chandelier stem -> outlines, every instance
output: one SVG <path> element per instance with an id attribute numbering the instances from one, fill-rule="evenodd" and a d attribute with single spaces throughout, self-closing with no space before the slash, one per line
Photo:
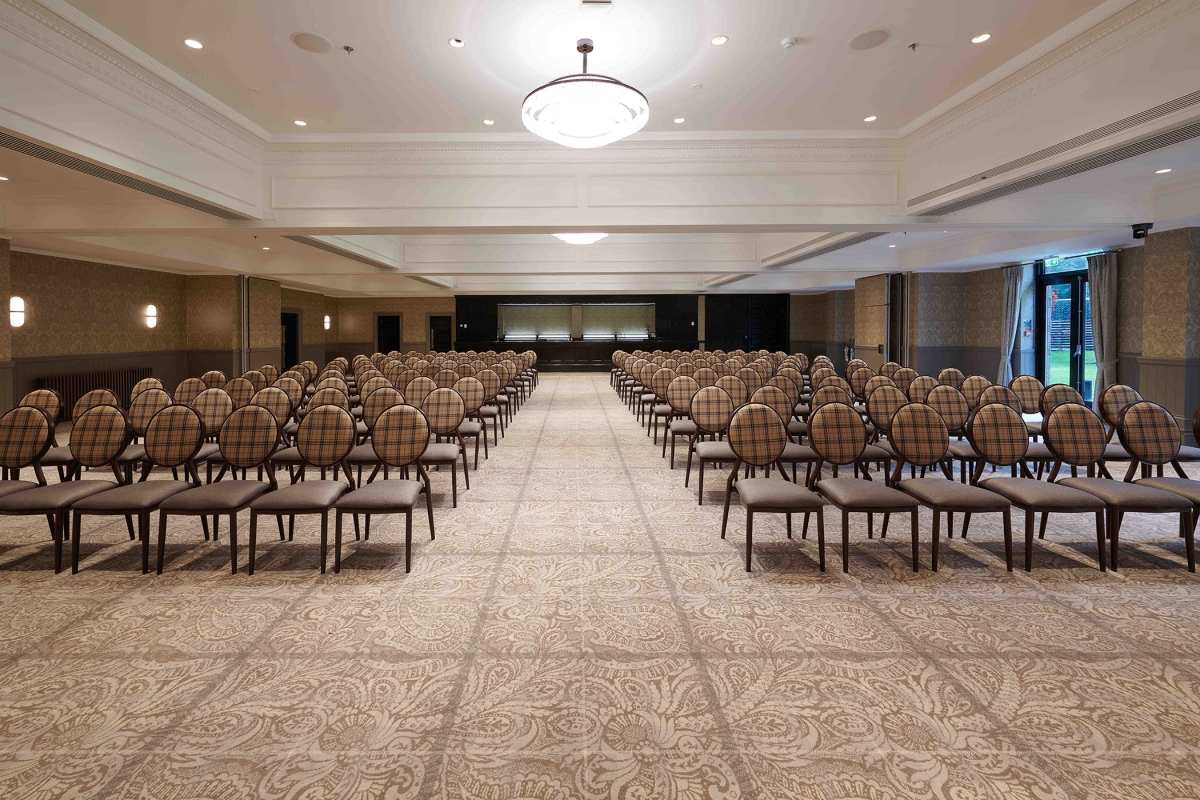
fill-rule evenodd
<path id="1" fill-rule="evenodd" d="M 588 54 L 585 50 L 582 55 L 583 57 L 583 61 L 582 70 L 583 74 L 587 74 L 587 66 Z"/>

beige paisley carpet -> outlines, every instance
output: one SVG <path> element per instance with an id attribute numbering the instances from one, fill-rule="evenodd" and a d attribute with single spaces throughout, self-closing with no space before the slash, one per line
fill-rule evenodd
<path id="1" fill-rule="evenodd" d="M 227 540 L 206 544 L 194 522 L 172 521 L 165 575 L 144 577 L 120 519 L 86 521 L 81 574 L 52 575 L 52 551 L 44 519 L 0 519 L 0 798 L 470 798 L 482 800 L 585 798 L 870 798 L 1195 798 L 1200 790 L 1200 583 L 1187 570 L 1173 520 L 1127 518 L 1121 573 L 1099 574 L 1090 520 L 1054 519 L 1030 575 L 1005 573 L 999 521 L 975 519 L 968 537 L 943 546 L 941 572 L 929 572 L 929 515 L 922 515 L 922 572 L 910 573 L 907 523 L 869 541 L 860 520 L 852 536 L 851 573 L 842 575 L 835 513 L 829 512 L 829 573 L 817 571 L 815 541 L 786 540 L 781 521 L 763 517 L 756 530 L 755 573 L 742 570 L 744 515 L 735 507 L 729 540 L 718 536 L 723 479 L 712 473 L 702 508 L 599 375 L 548 375 L 451 510 L 448 473 L 435 473 L 437 540 L 418 518 L 412 574 L 403 572 L 403 519 L 376 519 L 369 543 L 349 541 L 342 575 L 319 575 L 317 527 L 306 520 L 289 543 L 265 529 L 255 576 L 229 574 Z"/>

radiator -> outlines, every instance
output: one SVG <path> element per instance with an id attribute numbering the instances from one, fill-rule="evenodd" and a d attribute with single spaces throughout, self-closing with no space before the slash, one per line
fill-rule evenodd
<path id="1" fill-rule="evenodd" d="M 64 420 L 69 416 L 77 400 L 88 392 L 97 389 L 108 389 L 116 394 L 123 408 L 128 405 L 130 395 L 135 384 L 145 378 L 152 377 L 152 369 L 147 367 L 97 372 L 51 376 L 36 378 L 34 382 L 35 389 L 50 389 L 56 391 L 63 399 L 65 407 L 62 416 Z"/>

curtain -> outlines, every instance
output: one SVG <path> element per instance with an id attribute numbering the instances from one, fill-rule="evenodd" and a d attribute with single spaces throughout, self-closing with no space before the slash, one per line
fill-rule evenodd
<path id="1" fill-rule="evenodd" d="M 1001 385 L 1007 386 L 1013 377 L 1011 362 L 1014 345 L 1020 322 L 1020 302 L 1024 271 L 1021 265 L 1004 268 L 1004 289 L 1002 301 L 1000 362 L 997 381 Z"/>
<path id="2" fill-rule="evenodd" d="M 1110 252 L 1088 257 L 1088 280 L 1090 288 L 1090 313 L 1097 369 L 1093 386 L 1093 397 L 1097 401 L 1103 388 L 1117 383 L 1117 348 L 1116 337 L 1117 315 L 1116 311 L 1117 281 L 1117 254 Z"/>

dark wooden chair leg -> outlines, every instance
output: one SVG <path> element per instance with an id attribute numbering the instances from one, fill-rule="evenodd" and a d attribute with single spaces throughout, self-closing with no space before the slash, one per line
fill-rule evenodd
<path id="1" fill-rule="evenodd" d="M 320 545 L 321 549 L 320 558 L 320 571 L 323 575 L 326 571 L 327 557 L 328 521 L 328 511 L 321 512 L 321 528 Z"/>
<path id="2" fill-rule="evenodd" d="M 1098 560 L 1100 571 L 1106 571 L 1107 554 L 1106 537 L 1106 517 L 1105 512 L 1101 511 L 1096 513 L 1096 530 L 1098 549 Z"/>
<path id="3" fill-rule="evenodd" d="M 257 514 L 253 511 L 251 511 L 250 519 L 248 565 L 248 574 L 253 576 L 255 565 L 255 555 L 257 527 Z"/>
<path id="4" fill-rule="evenodd" d="M 406 538 L 405 543 L 406 569 L 406 573 L 411 572 L 412 538 L 412 511 L 410 508 L 406 513 Z"/>
<path id="5" fill-rule="evenodd" d="M 917 510 L 913 510 L 911 514 L 912 542 L 912 549 L 913 569 L 914 573 L 919 571 L 918 553 L 919 549 L 919 515 Z"/>
<path id="6" fill-rule="evenodd" d="M 238 531 L 237 526 L 237 513 L 235 510 L 230 516 L 229 542 L 230 546 L 231 568 L 231 574 L 237 575 L 237 547 L 238 549 L 237 535 Z"/>
<path id="7" fill-rule="evenodd" d="M 1032 555 L 1034 536 L 1034 518 L 1035 512 L 1029 509 L 1025 509 L 1025 572 L 1031 572 L 1032 562 Z"/>
<path id="8" fill-rule="evenodd" d="M 932 571 L 938 572 L 939 556 L 940 524 L 941 513 L 934 508 L 932 523 Z"/>
<path id="9" fill-rule="evenodd" d="M 343 520 L 343 513 L 340 509 L 335 512 L 335 539 L 334 562 L 334 574 L 340 573 Z"/>
<path id="10" fill-rule="evenodd" d="M 753 526 L 753 512 L 747 509 L 746 530 L 746 571 L 751 573 Z"/>
<path id="11" fill-rule="evenodd" d="M 160 511 L 158 534 L 158 546 L 156 572 L 159 576 L 162 574 L 164 563 L 168 515 L 164 512 Z"/>
<path id="12" fill-rule="evenodd" d="M 821 572 L 825 572 L 825 541 L 823 519 L 823 509 L 816 512 L 817 520 L 818 549 L 819 553 L 819 566 Z"/>
<path id="13" fill-rule="evenodd" d="M 848 573 L 849 525 L 849 512 L 843 508 L 842 511 L 842 550 L 843 572 Z"/>
<path id="14" fill-rule="evenodd" d="M 1013 549 L 1011 519 L 1011 510 L 1006 508 L 1002 512 L 1005 542 L 1006 560 L 1006 567 L 1008 572 L 1013 572 Z"/>

